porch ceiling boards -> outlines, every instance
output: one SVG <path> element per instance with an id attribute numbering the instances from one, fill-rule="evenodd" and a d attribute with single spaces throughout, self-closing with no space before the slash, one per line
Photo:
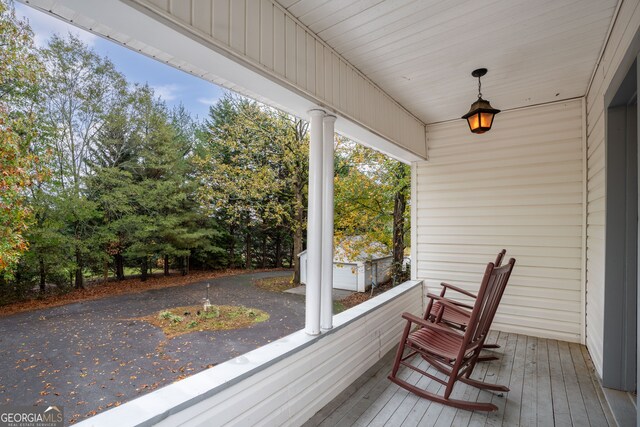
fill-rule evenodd
<path id="1" fill-rule="evenodd" d="M 483 93 L 497 108 L 508 109 L 571 98 L 585 95 L 613 18 L 618 0 L 454 0 L 444 2 L 439 0 L 276 0 L 285 8 L 360 71 L 425 123 L 431 123 L 458 118 L 467 111 L 476 94 L 477 82 L 469 75 L 474 68 L 485 67 L 490 71 L 483 80 Z"/>
<path id="2" fill-rule="evenodd" d="M 499 407 L 499 411 L 487 413 L 460 410 L 419 398 L 387 380 L 393 360 L 394 350 L 389 353 L 361 377 L 309 420 L 304 426 L 406 426 L 465 426 L 470 425 L 513 426 L 600 426 L 616 425 L 611 413 L 603 408 L 600 399 L 604 398 L 598 382 L 594 377 L 592 363 L 585 347 L 577 344 L 501 332 L 491 332 L 488 342 L 496 341 L 503 347 L 497 351 L 501 360 L 479 364 L 471 377 L 484 381 L 508 385 L 511 391 L 501 396 L 457 382 L 451 398 L 492 402 Z M 400 372 L 410 382 L 435 392 L 443 386 L 406 369 Z M 428 369 L 430 373 L 436 374 L 432 367 Z"/>

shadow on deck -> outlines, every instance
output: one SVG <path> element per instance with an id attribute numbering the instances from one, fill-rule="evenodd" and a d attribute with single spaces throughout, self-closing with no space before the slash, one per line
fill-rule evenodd
<path id="1" fill-rule="evenodd" d="M 480 390 L 459 382 L 455 386 L 451 398 L 490 402 L 498 406 L 500 410 L 489 413 L 460 410 L 419 398 L 396 385 L 387 379 L 395 353 L 395 348 L 307 422 L 304 426 L 365 426 L 369 425 L 404 426 L 484 426 L 603 426 L 616 425 L 606 404 L 589 355 L 585 347 L 578 344 L 532 337 L 510 333 L 492 331 L 487 342 L 497 342 L 502 347 L 495 352 L 501 360 L 479 364 L 471 377 L 487 382 L 508 385 L 511 391 L 502 395 Z M 400 373 L 407 381 L 434 392 L 439 392 L 442 385 L 405 368 Z M 428 365 L 424 361 L 421 369 L 427 369 Z M 432 367 L 427 372 L 437 374 Z"/>

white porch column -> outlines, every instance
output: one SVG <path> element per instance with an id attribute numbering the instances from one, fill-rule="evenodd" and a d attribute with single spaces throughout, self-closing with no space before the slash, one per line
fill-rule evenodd
<path id="1" fill-rule="evenodd" d="M 305 330 L 306 334 L 315 335 L 320 334 L 320 308 L 321 286 L 322 240 L 322 173 L 323 119 L 326 111 L 316 109 L 308 111 L 310 122 L 309 171 L 308 200 L 307 249 L 307 264 Z"/>
<path id="2" fill-rule="evenodd" d="M 334 233 L 334 125 L 337 117 L 331 115 L 325 115 L 323 119 L 323 146 L 322 167 L 323 171 L 322 178 L 322 262 L 321 289 L 321 328 L 324 330 L 332 329 L 333 311 L 332 295 L 333 283 L 333 265 L 334 247 L 333 243 Z"/>

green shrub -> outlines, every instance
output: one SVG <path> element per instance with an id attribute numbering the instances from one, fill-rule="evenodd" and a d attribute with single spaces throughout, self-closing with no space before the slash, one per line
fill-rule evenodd
<path id="1" fill-rule="evenodd" d="M 210 306 L 212 307 L 208 310 L 210 311 L 202 312 L 199 316 L 204 319 L 209 319 L 218 318 L 220 315 L 220 311 L 218 307 L 216 306 Z"/>

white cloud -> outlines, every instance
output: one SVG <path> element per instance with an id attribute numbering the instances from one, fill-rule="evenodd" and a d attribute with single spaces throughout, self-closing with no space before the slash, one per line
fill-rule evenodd
<path id="1" fill-rule="evenodd" d="M 163 84 L 165 85 L 150 86 L 153 90 L 156 96 L 160 97 L 165 101 L 169 102 L 174 100 L 178 97 L 178 93 L 182 87 L 176 84 Z"/>
<path id="2" fill-rule="evenodd" d="M 208 106 L 210 106 L 216 104 L 221 97 L 219 96 L 214 96 L 210 98 L 198 98 L 197 101 L 202 104 Z"/>
<path id="3" fill-rule="evenodd" d="M 74 26 L 62 20 L 28 6 L 17 3 L 15 5 L 17 17 L 23 17 L 27 19 L 34 33 L 34 41 L 37 47 L 42 47 L 46 46 L 48 41 L 54 34 L 58 34 L 64 36 L 70 33 L 74 34 L 82 41 L 89 46 L 93 46 L 98 36 Z"/>

